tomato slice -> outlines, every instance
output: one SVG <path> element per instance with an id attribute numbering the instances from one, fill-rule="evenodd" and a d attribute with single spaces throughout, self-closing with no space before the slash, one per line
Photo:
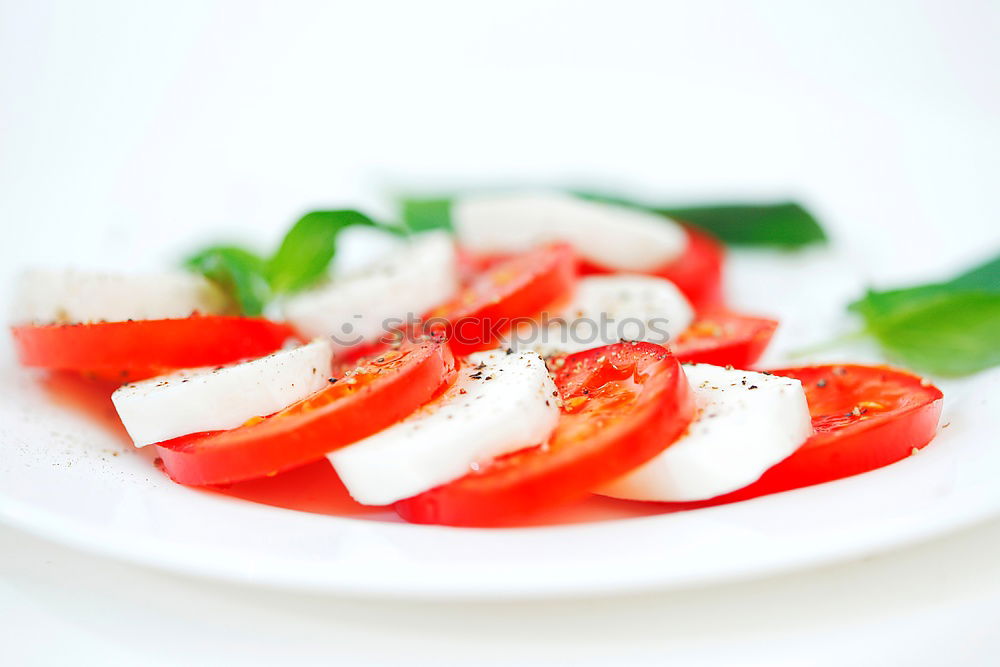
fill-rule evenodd
<path id="1" fill-rule="evenodd" d="M 474 473 L 393 505 L 402 518 L 412 522 L 467 526 L 501 525 L 524 515 L 587 496 L 590 490 L 621 475 L 657 455 L 686 429 L 694 414 L 694 405 L 686 378 L 676 359 L 663 347 L 649 343 L 620 343 L 566 356 L 553 375 L 563 400 L 563 413 L 549 443 L 501 457 Z"/>
<path id="2" fill-rule="evenodd" d="M 164 469 L 177 482 L 192 485 L 219 484 L 267 476 L 321 459 L 327 453 L 377 432 L 398 421 L 432 398 L 454 375 L 455 361 L 447 345 L 439 339 L 429 337 L 408 343 L 362 362 L 327 388 L 273 415 L 254 420 L 236 429 L 185 436 L 157 445 Z"/>
<path id="3" fill-rule="evenodd" d="M 569 298 L 576 279 L 576 260 L 570 247 L 564 243 L 536 249 L 507 259 L 494 265 L 476 278 L 451 301 L 428 313 L 426 323 L 429 330 L 442 332 L 447 336 L 454 352 L 462 355 L 495 347 L 500 344 L 503 335 L 518 321 L 531 318 Z"/>
<path id="4" fill-rule="evenodd" d="M 723 302 L 722 272 L 724 260 L 724 251 L 720 243 L 711 236 L 690 226 L 684 226 L 689 241 L 684 253 L 677 259 L 659 268 L 646 272 L 669 280 L 675 284 L 687 298 L 698 313 L 720 306 Z M 581 262 L 580 274 L 600 274 L 612 273 L 616 271 L 588 262 Z"/>
<path id="5" fill-rule="evenodd" d="M 908 373 L 888 368 L 857 365 L 822 365 L 770 371 L 774 374 L 800 379 L 805 390 L 815 432 L 796 452 L 767 471 L 759 480 L 744 488 L 710 500 L 687 503 L 667 503 L 671 509 L 686 509 L 717 505 L 822 483 L 870 471 L 901 460 L 929 443 L 935 435 L 943 403 L 943 394 L 939 389 Z"/>
<path id="6" fill-rule="evenodd" d="M 469 285 L 482 273 L 499 263 L 512 257 L 508 254 L 502 254 L 486 255 L 473 252 L 466 248 L 459 246 L 456 249 L 456 260 L 460 282 L 464 286 Z"/>
<path id="7" fill-rule="evenodd" d="M 688 245 L 683 255 L 671 263 L 651 273 L 670 280 L 684 293 L 698 312 L 719 306 L 724 302 L 723 291 L 723 274 L 724 252 L 721 244 L 714 237 L 687 225 Z"/>
<path id="8" fill-rule="evenodd" d="M 700 316 L 669 345 L 681 363 L 704 363 L 722 366 L 731 365 L 737 368 L 748 369 L 759 359 L 770 341 L 779 323 L 775 320 L 734 313 L 722 310 L 715 310 Z"/>
<path id="9" fill-rule="evenodd" d="M 23 365 L 79 372 L 103 379 L 131 381 L 159 375 L 176 369 L 224 364 L 265 355 L 278 349 L 295 334 L 289 326 L 262 318 L 193 315 L 187 318 L 11 327 L 20 360 Z"/>

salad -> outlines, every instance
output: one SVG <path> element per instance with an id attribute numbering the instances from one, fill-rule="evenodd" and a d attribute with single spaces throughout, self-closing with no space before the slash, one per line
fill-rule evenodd
<path id="1" fill-rule="evenodd" d="M 755 366 L 780 323 L 763 314 L 738 312 L 727 303 L 723 288 L 724 244 L 797 246 L 824 241 L 823 230 L 807 211 L 794 204 L 659 208 L 587 193 L 514 192 L 405 200 L 400 223 L 380 223 L 354 210 L 311 212 L 296 223 L 275 252 L 268 256 L 239 245 L 212 246 L 188 258 L 184 270 L 142 276 L 35 270 L 22 275 L 12 333 L 21 364 L 93 379 L 95 386 L 115 385 L 111 400 L 135 447 L 155 447 L 161 469 L 178 484 L 204 488 L 278 477 L 324 461 L 358 504 L 392 508 L 407 522 L 461 526 L 503 526 L 595 494 L 675 511 L 739 501 L 856 475 L 899 461 L 928 444 L 936 433 L 944 395 L 929 381 L 902 369 L 848 363 L 762 370 Z M 969 372 L 994 364 L 999 260 L 946 282 L 887 292 L 871 291 L 851 307 L 892 356 L 932 372 Z M 956 299 L 976 299 L 983 322 L 967 316 L 963 351 L 952 353 L 944 370 L 935 361 L 950 338 L 927 329 L 919 344 L 891 331 L 907 331 Z M 330 272 L 337 245 L 350 232 L 377 239 L 381 250 L 364 265 Z M 901 352 L 891 347 L 899 338 L 911 341 Z"/>

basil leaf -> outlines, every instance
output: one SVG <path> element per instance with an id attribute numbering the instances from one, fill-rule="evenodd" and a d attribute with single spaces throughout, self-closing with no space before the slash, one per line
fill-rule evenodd
<path id="1" fill-rule="evenodd" d="M 894 316 L 904 312 L 908 309 L 920 306 L 923 301 L 949 293 L 949 288 L 942 284 L 929 284 L 908 288 L 882 291 L 868 290 L 863 298 L 848 305 L 849 310 L 858 314 L 870 321 Z"/>
<path id="2" fill-rule="evenodd" d="M 860 314 L 867 320 L 894 316 L 914 307 L 919 307 L 921 303 L 927 300 L 960 290 L 978 290 L 994 292 L 1000 292 L 1000 255 L 945 282 L 933 283 L 905 288 L 878 291 L 869 289 L 864 297 L 848 305 L 850 311 Z"/>
<path id="3" fill-rule="evenodd" d="M 403 198 L 400 202 L 403 221 L 406 227 L 413 232 L 417 232 L 440 229 L 452 230 L 451 217 L 451 199 L 442 197 L 436 198 Z"/>
<path id="4" fill-rule="evenodd" d="M 962 375 L 979 371 L 1000 363 L 1000 293 L 980 290 L 962 290 L 938 293 L 932 296 L 924 296 L 921 301 L 893 316 L 869 321 L 869 329 L 889 354 L 916 369 L 942 375 Z"/>
<path id="5" fill-rule="evenodd" d="M 286 235 L 274 256 L 266 264 L 266 275 L 274 294 L 299 290 L 309 286 L 323 276 L 335 253 L 336 236 L 344 228 L 353 225 L 375 225 L 374 220 L 355 210 L 313 211 L 299 219 Z"/>
<path id="6" fill-rule="evenodd" d="M 817 220 L 811 213 L 796 202 L 779 202 L 766 204 L 731 204 L 681 207 L 655 207 L 653 211 L 679 221 L 691 224 L 707 231 L 728 245 L 759 246 L 775 246 L 783 248 L 796 248 L 815 243 L 827 242 L 827 236 Z"/>
<path id="7" fill-rule="evenodd" d="M 221 287 L 237 305 L 241 313 L 252 316 L 260 315 L 270 296 L 270 289 L 265 274 L 265 261 L 253 252 L 234 246 L 212 246 L 186 259 L 184 263 L 186 268 L 201 274 Z"/>
<path id="8" fill-rule="evenodd" d="M 1000 291 L 1000 254 L 998 256 L 954 278 L 946 284 L 952 287 L 974 289 L 983 289 L 991 291 Z"/>
<path id="9" fill-rule="evenodd" d="M 254 316 L 261 314 L 269 300 L 275 295 L 308 287 L 324 275 L 335 253 L 336 236 L 345 227 L 353 225 L 376 225 L 370 218 L 355 210 L 313 211 L 299 219 L 286 234 L 278 250 L 269 260 L 241 247 L 229 245 L 212 246 L 188 258 L 183 264 L 190 270 L 201 273 L 221 286 L 239 307 L 243 314 Z M 390 232 L 403 233 L 402 228 L 385 226 Z"/>
<path id="10" fill-rule="evenodd" d="M 848 305 L 848 309 L 864 317 L 867 331 L 876 337 L 888 354 L 918 369 L 943 375 L 960 375 L 976 372 L 1000 363 L 1000 255 L 947 281 L 889 290 L 868 290 L 864 297 Z"/>

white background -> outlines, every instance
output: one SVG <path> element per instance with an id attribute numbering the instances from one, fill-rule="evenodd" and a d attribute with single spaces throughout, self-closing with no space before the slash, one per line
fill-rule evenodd
<path id="1" fill-rule="evenodd" d="M 843 251 L 874 281 L 919 279 L 985 255 L 1000 243 L 995 200 L 1000 150 L 1000 10 L 992 2 L 761 2 L 645 3 L 619 2 L 84 3 L 4 2 L 0 6 L 0 228 L 21 262 L 131 268 L 174 259 L 187 248 L 218 235 L 271 244 L 298 213 L 310 207 L 362 203 L 379 209 L 379 195 L 398 188 L 536 181 L 594 183 L 675 201 L 717 196 L 798 196 L 820 213 Z M 298 657 L 345 664 L 486 661 L 636 661 L 658 653 L 697 662 L 768 664 L 991 664 L 999 660 L 1000 526 L 995 524 L 937 543 L 853 564 L 756 583 L 642 598 L 528 605 L 398 605 L 296 597 L 196 583 L 81 556 L 6 530 L 0 533 L 0 637 L 13 664 L 82 661 L 89 664 L 215 662 L 226 653 L 248 664 Z M 883 221 L 907 221 L 925 242 L 911 246 Z M 5 284 L 17 261 L 0 266 Z"/>

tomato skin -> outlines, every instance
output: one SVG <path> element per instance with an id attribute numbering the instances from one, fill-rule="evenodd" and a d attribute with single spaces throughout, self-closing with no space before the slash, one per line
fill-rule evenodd
<path id="1" fill-rule="evenodd" d="M 774 320 L 735 313 L 723 310 L 714 310 L 701 315 L 669 345 L 681 363 L 704 363 L 722 366 L 732 365 L 737 368 L 750 369 L 765 351 L 779 323 Z"/>
<path id="2" fill-rule="evenodd" d="M 684 254 L 672 263 L 652 272 L 653 274 L 670 280 L 685 294 L 697 312 L 708 310 L 724 304 L 723 283 L 724 250 L 721 244 L 710 235 L 687 225 L 688 246 Z"/>
<path id="3" fill-rule="evenodd" d="M 724 248 L 714 237 L 694 227 L 684 225 L 689 243 L 683 254 L 675 260 L 661 267 L 643 272 L 670 280 L 678 287 L 698 312 L 709 311 L 721 307 L 724 302 L 723 285 Z M 465 275 L 477 271 L 485 271 L 510 258 L 508 254 L 478 254 L 459 248 L 460 265 Z M 579 275 L 609 274 L 621 272 L 581 259 L 579 263 Z"/>
<path id="4" fill-rule="evenodd" d="M 456 249 L 456 260 L 460 282 L 463 287 L 470 285 L 480 274 L 487 270 L 492 266 L 511 257 L 511 255 L 485 255 L 473 252 L 466 248 L 459 246 Z"/>
<path id="5" fill-rule="evenodd" d="M 543 247 L 496 262 L 477 277 L 452 301 L 433 310 L 425 318 L 428 331 L 446 335 L 455 353 L 461 355 L 496 347 L 515 322 L 532 318 L 568 299 L 576 282 L 576 259 L 570 247 L 564 243 Z"/>
<path id="6" fill-rule="evenodd" d="M 686 503 L 666 503 L 670 509 L 689 509 L 723 504 L 818 484 L 871 471 L 903 459 L 929 443 L 935 435 L 943 403 L 943 392 L 914 375 L 887 367 L 854 365 L 822 365 L 775 370 L 770 373 L 799 379 L 805 389 L 815 432 L 796 452 L 767 471 L 759 480 L 744 488 L 709 500 Z"/>
<path id="7" fill-rule="evenodd" d="M 584 497 L 594 488 L 621 475 L 657 455 L 686 429 L 694 414 L 694 403 L 686 378 L 674 357 L 663 347 L 649 343 L 620 343 L 568 356 L 553 374 L 563 402 L 563 415 L 548 444 L 498 458 L 479 471 L 393 505 L 400 516 L 410 522 L 466 526 L 488 526 L 506 524 L 531 513 Z"/>
<path id="8" fill-rule="evenodd" d="M 643 272 L 667 279 L 676 284 L 698 313 L 719 307 L 723 302 L 723 277 L 724 251 L 722 245 L 711 236 L 693 227 L 684 225 L 688 240 L 687 247 L 682 255 L 675 260 L 661 267 Z M 604 267 L 585 261 L 581 263 L 580 274 L 604 274 L 617 272 Z"/>
<path id="9" fill-rule="evenodd" d="M 193 315 L 189 318 L 33 326 L 29 325 L 11 327 L 20 361 L 23 365 L 78 372 L 98 378 L 123 382 L 148 378 L 181 368 L 218 365 L 266 355 L 280 348 L 294 333 L 288 325 L 261 318 Z"/>
<path id="10" fill-rule="evenodd" d="M 164 468 L 172 480 L 189 485 L 222 484 L 268 476 L 322 459 L 326 453 L 366 437 L 395 423 L 435 396 L 455 375 L 455 360 L 448 346 L 439 339 L 425 339 L 405 344 L 397 350 L 386 352 L 372 360 L 363 361 L 350 376 L 341 377 L 339 381 L 280 412 L 232 430 L 189 435 L 156 445 Z"/>

